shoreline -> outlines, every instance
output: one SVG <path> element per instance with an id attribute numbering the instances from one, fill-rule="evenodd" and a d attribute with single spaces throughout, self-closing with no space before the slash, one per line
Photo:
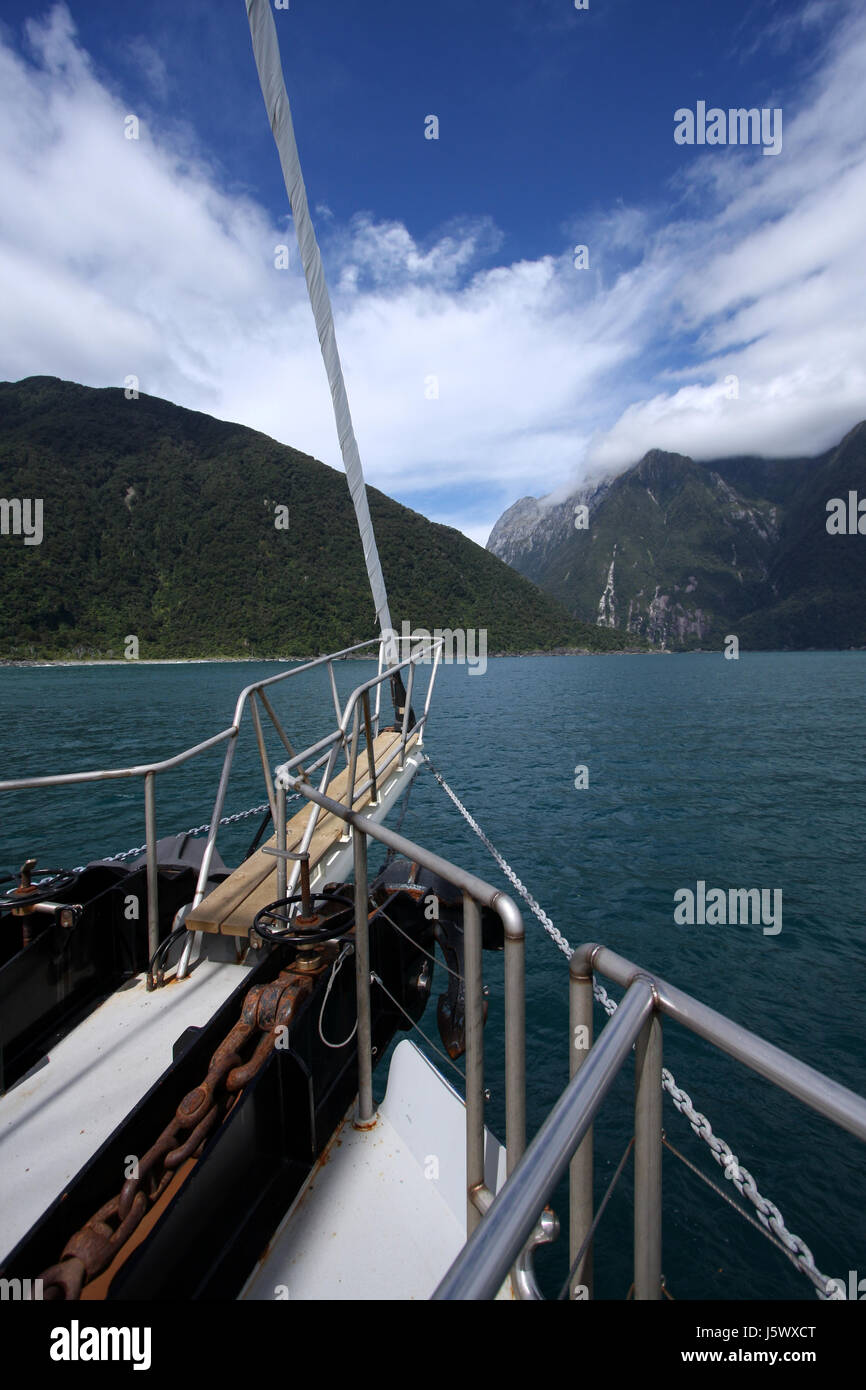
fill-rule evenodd
<path id="1" fill-rule="evenodd" d="M 211 664 L 289 664 L 309 662 L 319 658 L 310 656 L 268 657 L 200 657 L 178 658 L 140 658 L 133 660 L 113 658 L 73 659 L 18 659 L 0 658 L 0 668 L 36 668 L 174 665 Z M 652 655 L 673 655 L 669 652 L 629 649 L 614 651 L 595 651 L 583 648 L 487 654 L 486 660 L 584 655 L 589 656 Z M 375 657 L 349 657 L 339 659 L 346 661 L 375 661 Z M 442 665 L 471 665 L 466 661 L 443 661 Z"/>
<path id="2" fill-rule="evenodd" d="M 0 669 L 61 668 L 83 668 L 87 667 L 222 664 L 302 664 L 319 658 L 308 656 L 231 657 L 227 656 L 171 658 L 139 658 L 135 660 L 120 658 L 67 659 L 63 658 L 25 659 L 0 658 Z M 487 655 L 486 660 L 523 659 L 557 656 L 586 656 L 595 657 L 724 655 L 722 649 L 702 648 L 680 651 L 631 648 L 608 651 L 601 651 L 584 648 L 552 649 L 526 652 L 501 652 Z M 839 648 L 758 648 L 743 654 L 795 654 L 861 652 L 866 651 L 864 647 Z M 370 661 L 376 658 L 348 656 L 340 659 L 347 661 Z M 442 661 L 443 665 L 471 665 L 467 661 Z"/>

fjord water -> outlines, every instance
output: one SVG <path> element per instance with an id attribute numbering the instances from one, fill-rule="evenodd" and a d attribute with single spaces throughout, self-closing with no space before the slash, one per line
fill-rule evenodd
<path id="1" fill-rule="evenodd" d="M 635 657 L 494 658 L 483 675 L 448 666 L 439 675 L 426 747 L 432 759 L 571 944 L 598 940 L 652 970 L 859 1092 L 866 1092 L 862 828 L 866 806 L 863 747 L 866 652 Z M 229 725 L 239 688 L 279 670 L 273 663 L 247 663 L 0 668 L 0 778 L 139 763 L 174 753 Z M 866 1278 L 866 1182 L 862 1145 L 672 1023 L 665 1028 L 665 1063 L 828 1275 Z M 674 1298 L 814 1298 L 810 1284 L 769 1243 L 665 1149 L 663 1271 Z M 67 867 L 144 843 L 142 783 L 125 782 L 0 796 L 0 869 L 10 871 L 31 854 L 50 867 Z M 535 1131 L 568 1078 L 567 962 L 527 909 L 527 1060 L 529 1133 Z M 489 855 L 426 770 L 416 780 L 402 827 L 404 833 L 511 892 Z M 760 925 L 677 925 L 673 894 L 701 882 L 710 888 L 777 889 L 782 893 L 782 931 L 768 935 Z M 222 754 L 219 748 L 158 779 L 158 834 L 170 834 L 208 822 Z M 625 1299 L 631 1280 L 632 1165 L 629 1161 L 596 1238 L 596 1296 Z M 329 729 L 327 684 L 322 672 L 278 686 L 273 699 L 297 748 Z M 626 1066 L 596 1123 L 596 1189 L 600 1200 L 631 1134 L 632 1075 Z M 503 1136 L 502 957 L 484 957 L 492 994 L 486 1038 L 490 1127 Z M 233 813 L 266 800 L 254 737 L 248 721 L 240 741 L 226 810 Z M 734 1198 L 734 1188 L 666 1097 L 665 1130 L 670 1143 Z M 218 844 L 230 865 L 242 856 L 258 821 L 252 818 L 227 830 Z M 536 1261 L 549 1293 L 564 1275 L 565 1235 Z M 370 664 L 351 662 L 337 670 L 341 697 L 373 672 Z M 440 970 L 422 1027 L 435 1038 L 435 995 L 446 986 Z M 575 788 L 576 767 L 588 768 L 588 787 Z"/>

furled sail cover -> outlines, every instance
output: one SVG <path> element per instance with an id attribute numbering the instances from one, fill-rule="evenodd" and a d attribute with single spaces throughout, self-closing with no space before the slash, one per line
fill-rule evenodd
<path id="1" fill-rule="evenodd" d="M 385 662 L 390 666 L 398 660 L 384 579 L 373 530 L 360 457 L 351 417 L 336 340 L 331 305 L 318 246 L 310 215 L 280 58 L 274 19 L 269 0 L 245 0 L 255 59 L 266 108 L 277 147 L 288 192 L 305 276 L 331 392 L 342 457 L 357 518 L 380 631 L 386 636 Z"/>

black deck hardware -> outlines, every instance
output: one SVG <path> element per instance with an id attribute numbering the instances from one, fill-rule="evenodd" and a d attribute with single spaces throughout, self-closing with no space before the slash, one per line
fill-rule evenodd
<path id="1" fill-rule="evenodd" d="M 44 1058 L 50 1049 L 125 980 L 148 968 L 146 866 L 143 858 L 131 864 L 97 860 L 79 872 L 68 871 L 19 898 L 17 905 L 56 904 L 56 909 L 18 914 L 9 888 L 0 901 L 0 1095 Z M 158 841 L 160 940 L 169 933 L 176 911 L 193 899 L 202 845 L 181 836 Z M 217 855 L 211 882 L 215 884 L 229 873 Z M 80 911 L 62 912 L 64 906 Z"/>

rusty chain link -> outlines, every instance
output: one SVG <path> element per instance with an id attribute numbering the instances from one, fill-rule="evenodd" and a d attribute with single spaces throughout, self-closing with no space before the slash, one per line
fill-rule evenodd
<path id="1" fill-rule="evenodd" d="M 280 1029 L 288 1024 L 300 1001 L 312 990 L 312 979 L 289 969 L 281 971 L 272 983 L 252 987 L 245 996 L 240 1017 L 213 1053 L 205 1079 L 182 1099 L 172 1120 L 138 1162 L 135 1176 L 127 1178 L 119 1193 L 103 1205 L 67 1242 L 59 1261 L 41 1274 L 44 1300 L 77 1300 L 85 1286 L 111 1265 L 187 1159 L 199 1157 L 210 1134 L 226 1119 L 245 1089 L 263 1067 L 280 1038 Z"/>

